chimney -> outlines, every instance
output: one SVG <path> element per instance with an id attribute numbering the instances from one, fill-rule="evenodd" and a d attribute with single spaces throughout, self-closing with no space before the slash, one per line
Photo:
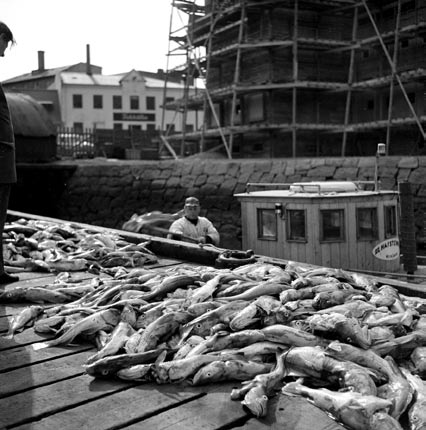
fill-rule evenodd
<path id="1" fill-rule="evenodd" d="M 90 46 L 88 43 L 86 46 L 86 73 L 89 75 L 93 74 L 92 73 L 90 61 Z"/>
<path id="2" fill-rule="evenodd" d="M 38 51 L 38 71 L 41 72 L 45 70 L 44 53 L 44 51 Z"/>

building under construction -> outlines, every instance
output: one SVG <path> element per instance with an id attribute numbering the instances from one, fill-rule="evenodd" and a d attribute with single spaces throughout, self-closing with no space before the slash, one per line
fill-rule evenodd
<path id="1" fill-rule="evenodd" d="M 230 158 L 249 157 L 358 156 L 375 154 L 378 142 L 385 143 L 388 154 L 424 154 L 426 114 L 425 108 L 426 58 L 426 2 L 422 0 L 214 0 L 174 0 L 172 6 L 168 58 L 179 55 L 184 59 L 179 67 L 169 68 L 170 73 L 180 69 L 190 84 L 195 77 L 203 80 L 206 89 L 193 98 L 185 96 L 180 100 L 165 105 L 181 112 L 196 109 L 204 113 L 203 127 L 194 132 L 164 136 L 176 148 L 192 147 L 195 152 L 218 149 Z"/>

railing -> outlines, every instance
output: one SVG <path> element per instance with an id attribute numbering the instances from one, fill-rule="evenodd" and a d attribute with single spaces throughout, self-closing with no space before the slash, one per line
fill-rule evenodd
<path id="1" fill-rule="evenodd" d="M 157 159 L 159 156 L 159 135 L 157 131 L 136 130 L 132 129 L 126 130 L 100 129 L 86 129 L 82 131 L 67 127 L 63 127 L 58 130 L 57 137 L 57 155 L 60 157 L 83 158 L 91 158 L 99 156 L 113 158 L 126 158 Z"/>

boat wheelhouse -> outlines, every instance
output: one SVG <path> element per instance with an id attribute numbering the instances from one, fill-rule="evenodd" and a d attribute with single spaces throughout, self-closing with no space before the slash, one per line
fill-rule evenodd
<path id="1" fill-rule="evenodd" d="M 292 260 L 322 266 L 354 270 L 366 270 L 386 272 L 397 272 L 400 268 L 400 258 L 398 224 L 398 193 L 394 191 L 371 189 L 372 182 L 328 181 L 320 182 L 301 182 L 289 184 L 266 184 L 248 183 L 246 192 L 234 195 L 241 202 L 242 224 L 242 249 L 253 249 L 255 253 L 288 260 Z"/>

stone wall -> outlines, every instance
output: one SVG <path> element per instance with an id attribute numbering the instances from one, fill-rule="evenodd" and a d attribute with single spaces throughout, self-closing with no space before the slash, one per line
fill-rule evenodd
<path id="1" fill-rule="evenodd" d="M 199 197 L 202 205 L 202 214 L 208 217 L 217 226 L 222 238 L 221 245 L 226 248 L 241 248 L 241 221 L 240 204 L 233 195 L 245 191 L 246 182 L 288 183 L 298 181 L 331 180 L 374 180 L 375 157 L 358 158 L 273 159 L 222 160 L 210 159 L 187 159 L 174 161 L 88 160 L 69 163 L 62 162 L 38 168 L 38 173 L 34 175 L 31 165 L 18 166 L 19 183 L 14 192 L 11 205 L 12 209 L 110 227 L 119 228 L 135 213 L 140 214 L 155 210 L 172 213 L 181 209 L 185 196 L 192 195 Z M 382 189 L 397 189 L 399 181 L 409 181 L 412 185 L 417 231 L 421 231 L 426 203 L 426 157 L 385 157 L 380 159 L 380 177 Z M 34 196 L 29 200 L 28 195 Z"/>

